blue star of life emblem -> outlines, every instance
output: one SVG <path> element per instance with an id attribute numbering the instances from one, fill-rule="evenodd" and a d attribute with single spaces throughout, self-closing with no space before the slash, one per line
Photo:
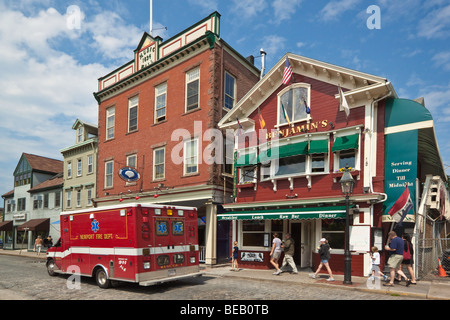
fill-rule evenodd
<path id="1" fill-rule="evenodd" d="M 158 226 L 158 232 L 163 234 L 167 232 L 167 227 L 165 223 L 159 223 Z"/>
<path id="2" fill-rule="evenodd" d="M 93 222 L 92 220 L 92 224 L 91 222 L 92 225 L 91 229 L 96 233 L 99 229 L 99 223 L 95 218 Z"/>
<path id="3" fill-rule="evenodd" d="M 181 224 L 178 223 L 174 225 L 174 233 L 178 234 L 182 233 L 182 228 Z"/>

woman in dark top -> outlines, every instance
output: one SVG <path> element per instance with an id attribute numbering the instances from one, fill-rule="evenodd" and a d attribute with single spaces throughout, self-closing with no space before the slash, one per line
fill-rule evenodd
<path id="1" fill-rule="evenodd" d="M 404 234 L 402 237 L 404 241 L 403 261 L 402 262 L 400 269 L 403 270 L 403 266 L 406 266 L 410 275 L 411 283 L 412 284 L 417 284 L 415 278 L 415 276 L 414 271 L 412 267 L 413 263 L 413 253 L 414 255 L 413 247 L 410 236 L 408 234 Z M 402 280 L 400 275 L 399 274 L 399 278 L 398 281 Z"/>

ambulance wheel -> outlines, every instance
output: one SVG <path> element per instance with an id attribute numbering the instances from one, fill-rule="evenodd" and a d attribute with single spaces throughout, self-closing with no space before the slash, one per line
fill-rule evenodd
<path id="1" fill-rule="evenodd" d="M 55 269 L 55 263 L 53 259 L 51 259 L 47 261 L 46 265 L 48 274 L 51 276 L 56 276 Z"/>
<path id="2" fill-rule="evenodd" d="M 109 280 L 105 271 L 103 268 L 98 268 L 100 269 L 97 269 L 95 278 L 98 286 L 101 288 L 106 289 L 110 287 L 111 283 L 111 281 Z"/>

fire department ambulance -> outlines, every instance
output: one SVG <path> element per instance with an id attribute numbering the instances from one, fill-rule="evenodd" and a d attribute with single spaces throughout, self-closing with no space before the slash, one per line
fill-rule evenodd
<path id="1" fill-rule="evenodd" d="M 77 271 L 80 275 L 95 277 L 97 284 L 102 288 L 108 288 L 112 281 L 122 281 L 135 282 L 145 286 L 190 277 L 200 276 L 197 225 L 197 208 L 139 204 L 123 204 L 113 206 L 62 213 L 60 218 L 61 228 L 61 236 L 55 246 L 48 249 L 47 254 L 47 272 L 52 276 L 58 273 L 63 274 L 71 274 Z"/>

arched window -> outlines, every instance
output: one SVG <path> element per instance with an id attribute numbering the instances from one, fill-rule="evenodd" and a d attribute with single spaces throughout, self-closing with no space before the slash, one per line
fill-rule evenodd
<path id="1" fill-rule="evenodd" d="M 281 91 L 278 95 L 278 126 L 282 126 L 291 124 L 302 121 L 305 121 L 309 119 L 310 103 L 310 84 L 298 83 L 290 86 Z"/>

